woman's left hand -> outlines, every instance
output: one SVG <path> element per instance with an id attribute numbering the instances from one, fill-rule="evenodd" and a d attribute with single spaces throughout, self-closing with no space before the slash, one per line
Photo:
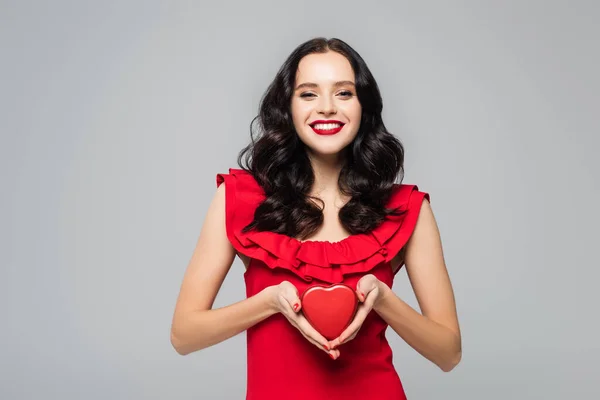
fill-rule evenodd
<path id="1" fill-rule="evenodd" d="M 342 344 L 346 343 L 355 338 L 363 323 L 369 313 L 378 303 L 384 295 L 386 288 L 389 289 L 389 287 L 372 274 L 369 274 L 364 276 L 358 281 L 356 290 L 359 301 L 358 309 L 353 320 L 347 328 L 341 333 L 339 337 L 331 341 L 330 342 L 330 348 L 335 348 Z"/>

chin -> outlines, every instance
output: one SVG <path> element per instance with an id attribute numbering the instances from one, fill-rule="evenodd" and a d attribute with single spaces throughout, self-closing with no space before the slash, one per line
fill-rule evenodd
<path id="1" fill-rule="evenodd" d="M 325 156 L 329 156 L 336 155 L 342 152 L 350 143 L 339 143 L 335 144 L 333 143 L 326 146 L 321 144 L 319 145 L 309 145 L 307 146 L 310 152 L 316 155 Z"/>
<path id="2" fill-rule="evenodd" d="M 304 142 L 310 152 L 316 155 L 328 156 L 335 155 L 343 151 L 347 146 L 351 144 L 354 137 L 323 137 L 309 138 L 311 139 Z"/>

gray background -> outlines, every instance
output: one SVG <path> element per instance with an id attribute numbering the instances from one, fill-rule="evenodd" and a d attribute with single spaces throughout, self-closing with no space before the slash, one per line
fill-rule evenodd
<path id="1" fill-rule="evenodd" d="M 593 399 L 600 395 L 595 379 L 600 355 L 597 305 L 599 194 L 597 158 L 600 104 L 598 3 L 592 1 L 314 2 L 261 1 L 232 3 L 179 1 L 46 2 L 0 1 L 0 128 L 1 197 L 0 202 L 0 399 L 242 399 L 245 392 L 245 334 L 187 357 L 178 356 L 169 343 L 170 324 L 178 289 L 215 187 L 215 174 L 235 165 L 237 153 L 249 138 L 248 128 L 263 92 L 286 56 L 300 43 L 315 36 L 339 37 L 348 42 L 367 60 L 382 90 L 386 125 L 406 144 L 406 183 L 415 183 L 430 194 L 443 237 L 446 259 L 456 293 L 463 338 L 463 361 L 446 375 L 388 330 L 398 369 L 410 399 Z M 243 299 L 242 263 L 236 261 L 215 304 L 221 306 Z M 412 306 L 417 305 L 404 271 L 400 273 L 393 289 Z"/>

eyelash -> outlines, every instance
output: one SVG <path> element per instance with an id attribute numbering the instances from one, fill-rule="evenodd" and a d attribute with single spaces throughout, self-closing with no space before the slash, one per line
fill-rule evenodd
<path id="1" fill-rule="evenodd" d="M 348 91 L 343 91 L 338 94 L 344 95 L 342 96 L 346 97 L 350 97 L 353 95 L 352 92 Z M 299 96 L 303 98 L 313 97 L 315 95 L 312 93 L 303 93 Z"/>

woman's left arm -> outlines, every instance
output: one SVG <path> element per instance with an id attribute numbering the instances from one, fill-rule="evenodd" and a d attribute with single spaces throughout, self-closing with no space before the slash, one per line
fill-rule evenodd
<path id="1" fill-rule="evenodd" d="M 413 233 L 405 248 L 405 265 L 409 279 L 415 293 L 422 315 L 397 296 L 384 282 L 378 282 L 379 295 L 372 308 L 385 320 L 387 324 L 413 348 L 444 371 L 449 372 L 460 362 L 462 354 L 461 337 L 452 285 L 445 264 L 439 230 L 429 202 L 425 198 L 422 205 L 417 223 Z"/>

